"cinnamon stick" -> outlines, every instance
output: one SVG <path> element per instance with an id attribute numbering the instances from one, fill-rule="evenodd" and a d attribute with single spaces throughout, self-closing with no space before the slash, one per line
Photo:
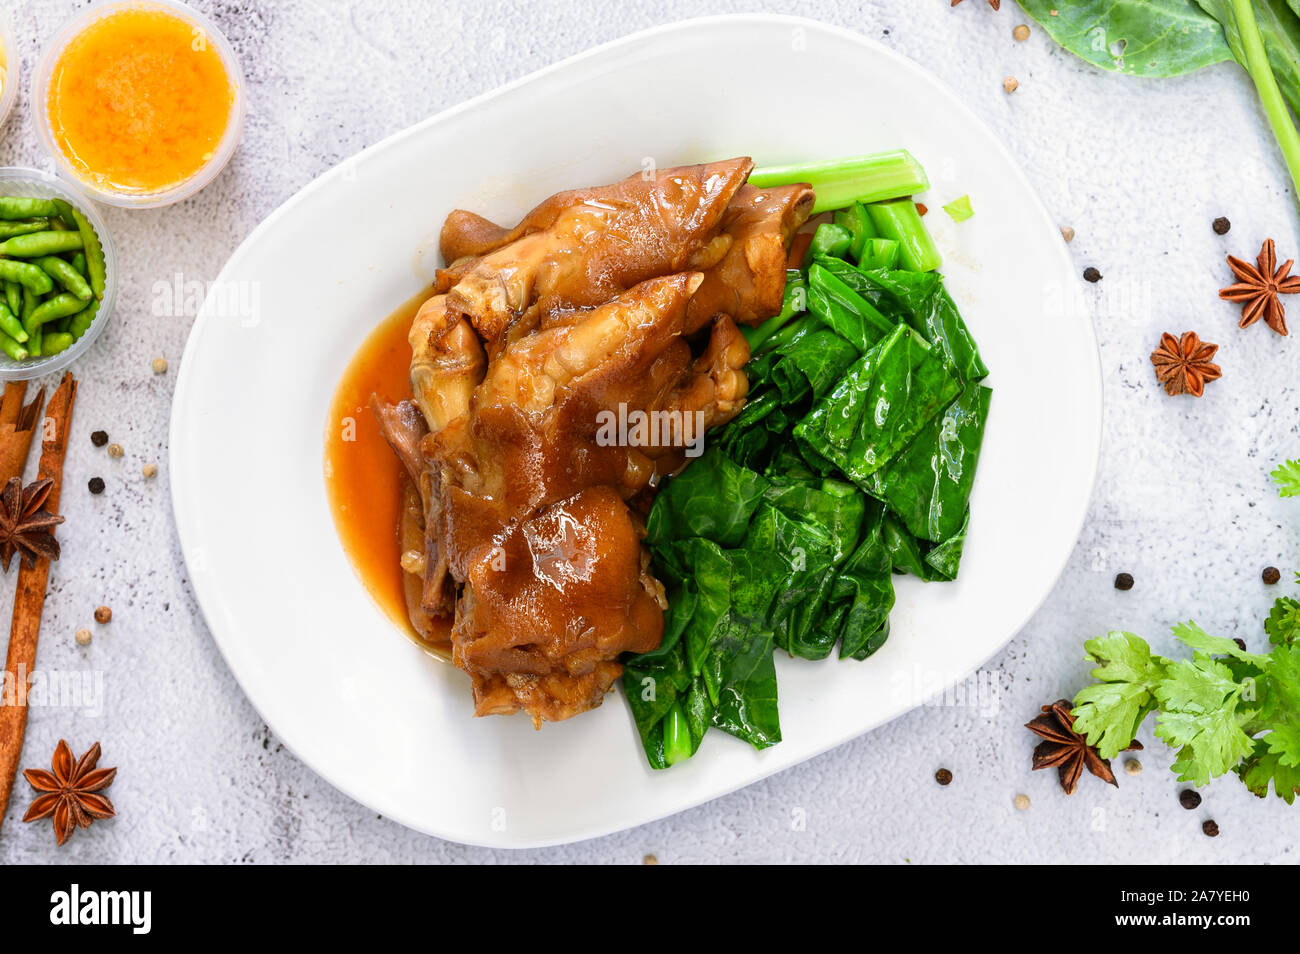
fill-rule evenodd
<path id="1" fill-rule="evenodd" d="M 20 561 L 6 664 L 4 691 L 0 693 L 0 826 L 2 826 L 19 762 L 27 718 L 26 687 L 35 665 L 37 641 L 51 562 L 42 557 L 30 569 Z M 51 478 L 53 485 L 45 505 L 52 513 L 57 513 L 77 383 L 70 373 L 65 375 L 49 403 L 45 420 L 38 478 Z"/>
<path id="2" fill-rule="evenodd" d="M 43 386 L 31 404 L 23 405 L 28 382 L 6 382 L 0 405 L 0 487 L 15 476 L 22 477 L 45 391 Z"/>

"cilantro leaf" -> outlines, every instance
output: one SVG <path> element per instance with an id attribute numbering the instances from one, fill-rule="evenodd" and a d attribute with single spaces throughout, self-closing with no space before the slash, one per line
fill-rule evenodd
<path id="1" fill-rule="evenodd" d="M 1102 758 L 1111 759 L 1132 742 L 1141 723 L 1156 705 L 1153 693 L 1164 674 L 1167 661 L 1152 654 L 1147 643 L 1132 633 L 1113 631 L 1105 636 L 1087 641 L 1085 647 L 1088 658 L 1102 664 L 1091 671 L 1091 675 L 1100 681 L 1084 688 L 1075 696 L 1075 730 L 1086 736 L 1088 744 L 1097 746 Z"/>
<path id="2" fill-rule="evenodd" d="M 1192 620 L 1185 623 L 1179 623 L 1172 627 L 1173 634 L 1186 645 L 1195 650 L 1215 655 L 1227 655 L 1244 662 L 1262 667 L 1267 661 L 1267 656 L 1252 654 L 1240 648 L 1233 639 L 1212 636 Z"/>
<path id="3" fill-rule="evenodd" d="M 1238 774 L 1249 790 L 1261 798 L 1266 797 L 1271 780 L 1275 794 L 1289 804 L 1293 804 L 1297 794 L 1300 794 L 1300 767 L 1291 767 L 1281 764 L 1279 756 L 1269 752 L 1261 739 L 1256 744 L 1255 754 L 1246 760 L 1237 769 Z"/>
<path id="4" fill-rule="evenodd" d="M 1284 462 L 1270 474 L 1278 486 L 1280 497 L 1300 496 L 1300 459 Z"/>
<path id="5" fill-rule="evenodd" d="M 1270 753 L 1277 756 L 1282 765 L 1300 768 L 1300 646 L 1279 646 L 1272 654 L 1266 672 L 1266 702 L 1260 713 L 1266 733 L 1262 738 Z"/>
<path id="6" fill-rule="evenodd" d="M 1280 597 L 1275 603 L 1264 625 L 1265 630 L 1274 645 L 1300 645 L 1300 601 L 1289 597 Z"/>
<path id="7" fill-rule="evenodd" d="M 1254 741 L 1242 730 L 1240 722 L 1255 714 L 1253 710 L 1238 712 L 1243 686 L 1237 682 L 1231 669 L 1205 652 L 1197 651 L 1192 660 L 1182 660 L 1168 664 L 1165 678 L 1154 691 L 1160 707 L 1155 735 L 1179 750 L 1179 760 L 1172 766 L 1182 780 L 1204 785 L 1213 777 L 1227 773 L 1254 752 Z"/>

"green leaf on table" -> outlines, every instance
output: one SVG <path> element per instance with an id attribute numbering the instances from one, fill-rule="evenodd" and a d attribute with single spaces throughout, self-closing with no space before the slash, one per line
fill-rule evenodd
<path id="1" fill-rule="evenodd" d="M 1283 95 L 1293 110 L 1300 110 L 1300 22 L 1293 6 L 1284 0 L 1252 0 L 1251 5 L 1270 68 Z M 1246 53 L 1231 0 L 1197 0 L 1199 7 L 1220 22 L 1228 46 L 1235 60 L 1248 70 Z"/>
<path id="2" fill-rule="evenodd" d="M 1212 64 L 1234 59 L 1218 21 L 1189 0 L 1019 0 L 1021 6 L 1060 46 L 1098 67 L 1131 75 L 1149 77 L 1166 77 L 1187 73 Z"/>
<path id="3" fill-rule="evenodd" d="M 1252 753 L 1237 770 L 1243 781 L 1251 791 L 1263 798 L 1271 781 L 1275 794 L 1290 804 L 1300 792 L 1300 646 L 1284 645 L 1273 649 L 1263 676 L 1262 698 L 1259 712 L 1249 725 L 1250 731 L 1256 736 Z"/>
<path id="4" fill-rule="evenodd" d="M 1160 706 L 1155 735 L 1179 750 L 1179 757 L 1172 767 L 1180 779 L 1200 785 L 1235 768 L 1241 761 L 1253 752 L 1254 742 L 1240 727 L 1248 712 L 1239 713 L 1244 686 L 1238 682 L 1228 666 L 1203 652 L 1197 652 L 1192 659 L 1167 663 L 1165 678 L 1154 691 Z"/>
<path id="5" fill-rule="evenodd" d="M 1252 654 L 1240 648 L 1234 640 L 1210 635 L 1194 621 L 1176 623 L 1172 628 L 1173 635 L 1191 649 L 1214 655 L 1227 655 L 1244 662 L 1259 666 L 1266 662 L 1267 656 Z"/>
<path id="6" fill-rule="evenodd" d="M 1100 663 L 1090 674 L 1099 681 L 1082 689 L 1074 698 L 1075 730 L 1086 736 L 1088 743 L 1097 746 L 1102 758 L 1112 758 L 1131 744 L 1141 723 L 1156 706 L 1155 691 L 1165 673 L 1167 661 L 1151 653 L 1148 644 L 1135 634 L 1113 630 L 1105 636 L 1085 641 L 1086 658 Z"/>
<path id="7" fill-rule="evenodd" d="M 1265 623 L 1265 630 L 1272 644 L 1279 645 L 1300 645 L 1300 601 L 1289 597 L 1282 597 L 1277 599 Z"/>
<path id="8" fill-rule="evenodd" d="M 1270 473 L 1278 487 L 1280 497 L 1290 497 L 1300 495 L 1300 460 L 1288 460 Z"/>

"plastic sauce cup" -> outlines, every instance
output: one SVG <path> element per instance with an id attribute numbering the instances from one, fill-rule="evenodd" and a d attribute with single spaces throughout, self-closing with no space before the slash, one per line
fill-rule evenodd
<path id="1" fill-rule="evenodd" d="M 108 0 L 92 5 L 66 23 L 43 52 L 33 75 L 31 91 L 31 113 L 38 138 L 63 175 L 75 182 L 95 199 L 111 205 L 133 208 L 157 207 L 181 201 L 197 193 L 219 174 L 234 152 L 242 132 L 245 110 L 243 75 L 233 49 L 222 33 L 207 16 L 176 0 Z M 58 142 L 50 111 L 50 94 L 56 68 L 68 46 L 105 18 L 128 12 L 156 13 L 182 21 L 191 27 L 194 38 L 210 44 L 223 66 L 232 96 L 223 134 L 208 158 L 192 173 L 182 180 L 152 191 L 116 187 L 92 176 L 70 159 Z M 106 171 L 91 169 L 92 174 Z"/>

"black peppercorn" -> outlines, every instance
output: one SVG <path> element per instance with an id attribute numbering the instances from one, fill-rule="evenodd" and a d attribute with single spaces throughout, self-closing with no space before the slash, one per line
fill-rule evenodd
<path id="1" fill-rule="evenodd" d="M 1179 801 L 1183 808 L 1190 810 L 1197 808 L 1202 803 L 1202 797 L 1193 789 L 1184 789 L 1179 794 Z"/>
<path id="2" fill-rule="evenodd" d="M 953 778 L 951 771 L 945 768 L 941 768 L 935 772 L 935 776 L 936 782 L 942 786 L 946 786 L 952 782 Z"/>
<path id="3" fill-rule="evenodd" d="M 1229 231 L 1231 226 L 1230 221 L 1225 217 L 1221 216 L 1213 219 L 1212 227 L 1215 233 L 1221 235 L 1225 234 Z"/>
<path id="4" fill-rule="evenodd" d="M 1114 582 L 1115 589 L 1123 591 L 1131 590 L 1134 585 L 1134 579 L 1132 575 L 1126 572 L 1122 572 L 1116 575 Z"/>
<path id="5" fill-rule="evenodd" d="M 91 442 L 96 447 L 103 447 L 108 441 L 108 434 L 102 430 L 98 430 L 91 433 Z"/>
<path id="6" fill-rule="evenodd" d="M 1214 820 L 1208 820 L 1203 823 L 1202 828 L 1205 835 L 1209 837 L 1217 837 L 1219 834 L 1219 827 Z"/>
<path id="7" fill-rule="evenodd" d="M 1247 646 L 1243 638 L 1238 637 L 1234 637 L 1234 641 L 1237 645 L 1243 652 L 1247 651 Z"/>
<path id="8" fill-rule="evenodd" d="M 1281 575 L 1277 567 L 1269 566 L 1262 570 L 1261 577 L 1264 583 L 1268 585 L 1273 585 L 1279 582 Z"/>
<path id="9" fill-rule="evenodd" d="M 105 484 L 102 478 L 98 477 L 92 477 L 88 483 L 88 488 L 91 493 L 97 495 L 102 493 L 105 488 Z"/>
<path id="10" fill-rule="evenodd" d="M 1101 280 L 1102 275 L 1097 268 L 1090 266 L 1083 271 L 1083 276 L 1089 283 L 1095 283 Z"/>

